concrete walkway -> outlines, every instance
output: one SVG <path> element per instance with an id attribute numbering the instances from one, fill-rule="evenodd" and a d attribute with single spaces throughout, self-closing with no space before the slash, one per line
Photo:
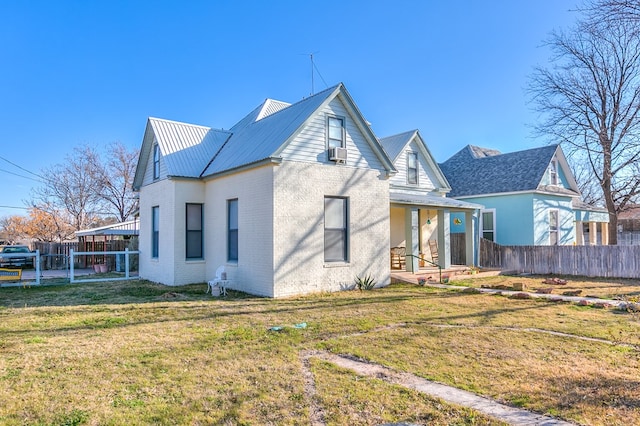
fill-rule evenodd
<path id="1" fill-rule="evenodd" d="M 536 413 L 502 404 L 490 399 L 459 389 L 422 378 L 409 373 L 397 372 L 386 367 L 344 356 L 337 355 L 324 351 L 316 351 L 305 354 L 305 357 L 316 357 L 353 371 L 360 375 L 376 378 L 396 385 L 403 386 L 445 401 L 451 403 L 476 410 L 488 416 L 507 423 L 518 426 L 573 426 L 574 424 Z M 313 424 L 321 424 L 320 421 Z"/>

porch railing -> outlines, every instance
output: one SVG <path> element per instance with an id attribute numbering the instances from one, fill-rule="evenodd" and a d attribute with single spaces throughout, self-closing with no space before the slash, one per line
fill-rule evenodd
<path id="1" fill-rule="evenodd" d="M 438 268 L 439 274 L 439 283 L 442 284 L 442 267 L 438 264 L 430 260 L 411 254 L 407 254 L 406 257 L 413 257 L 417 259 L 418 261 L 422 261 L 431 265 Z"/>

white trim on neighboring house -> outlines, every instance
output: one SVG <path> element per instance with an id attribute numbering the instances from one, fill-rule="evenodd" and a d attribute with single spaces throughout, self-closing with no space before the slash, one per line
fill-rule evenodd
<path id="1" fill-rule="evenodd" d="M 560 179 L 559 181 L 558 170 L 558 162 L 555 156 L 554 157 L 551 161 L 548 169 L 549 177 L 549 181 L 550 185 L 557 186 L 559 185 Z"/>
<path id="2" fill-rule="evenodd" d="M 549 191 L 545 191 L 540 189 L 534 190 L 515 191 L 507 192 L 491 193 L 471 195 L 459 196 L 453 197 L 456 199 L 472 199 L 488 197 L 504 196 L 511 195 L 534 194 L 557 195 L 561 196 L 570 197 L 575 197 L 578 195 L 569 193 L 574 191 L 570 189 L 564 188 L 568 193 L 558 193 Z"/>
<path id="3" fill-rule="evenodd" d="M 479 228 L 481 237 L 484 238 L 485 229 L 484 226 L 484 213 L 492 213 L 492 228 L 486 232 L 492 232 L 493 234 L 491 241 L 496 242 L 497 231 L 496 228 L 496 208 L 490 208 L 488 209 L 480 209 L 480 223 Z"/>
<path id="4" fill-rule="evenodd" d="M 559 209 L 554 208 L 548 210 L 549 214 L 548 217 L 549 223 L 548 221 L 549 227 L 549 245 L 560 245 L 560 216 Z M 555 230 L 552 223 L 552 218 L 555 213 Z M 555 242 L 554 244 L 552 236 L 555 232 Z"/>

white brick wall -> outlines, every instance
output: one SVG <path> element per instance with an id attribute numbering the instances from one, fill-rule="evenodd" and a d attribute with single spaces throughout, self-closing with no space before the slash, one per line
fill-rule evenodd
<path id="1" fill-rule="evenodd" d="M 233 281 L 230 287 L 253 294 L 273 297 L 273 169 L 279 166 L 269 165 L 208 181 L 206 187 L 205 251 L 207 260 L 206 271 L 207 280 L 214 277 L 216 269 L 221 265 L 226 265 L 227 275 Z M 238 216 L 239 226 L 238 231 L 239 247 L 238 262 L 227 262 L 227 200 L 238 198 Z"/>
<path id="2" fill-rule="evenodd" d="M 174 243 L 174 230 L 172 226 L 174 221 L 174 182 L 169 180 L 162 180 L 150 185 L 143 186 L 140 191 L 140 222 L 139 245 L 140 254 L 139 259 L 140 277 L 152 281 L 170 285 L 173 284 L 173 274 L 174 252 L 171 248 Z M 160 231 L 159 240 L 159 257 L 151 260 L 151 233 L 152 229 L 151 212 L 153 206 L 159 206 Z"/>
<path id="3" fill-rule="evenodd" d="M 185 257 L 186 253 L 185 217 L 186 203 L 204 203 L 204 183 L 192 180 L 169 180 L 165 179 L 141 188 L 140 199 L 140 220 L 141 226 L 139 239 L 140 257 L 140 274 L 141 278 L 168 285 L 180 285 L 203 282 L 206 277 L 206 261 L 187 261 Z M 151 259 L 151 210 L 154 205 L 159 207 L 160 230 L 159 241 L 159 255 L 157 259 Z M 207 207 L 205 203 L 204 210 L 205 219 L 207 215 Z M 205 250 L 205 259 L 207 254 Z"/>
<path id="4" fill-rule="evenodd" d="M 274 218 L 275 222 L 274 261 L 275 290 L 273 296 L 278 297 L 322 291 L 336 291 L 353 285 L 355 276 L 370 274 L 383 286 L 390 283 L 389 250 L 389 181 L 377 170 L 359 169 L 346 166 L 285 162 L 275 169 L 275 197 Z M 349 198 L 349 262 L 344 264 L 324 263 L 324 196 L 343 196 Z"/>

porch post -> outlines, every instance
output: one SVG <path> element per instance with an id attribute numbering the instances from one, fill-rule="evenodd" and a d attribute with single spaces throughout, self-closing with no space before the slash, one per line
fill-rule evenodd
<path id="1" fill-rule="evenodd" d="M 466 211 L 465 214 L 465 264 L 476 266 L 475 257 L 475 237 L 473 215 L 473 211 Z"/>
<path id="2" fill-rule="evenodd" d="M 596 245 L 597 243 L 597 226 L 595 222 L 589 222 L 589 244 L 592 245 Z"/>
<path id="3" fill-rule="evenodd" d="M 438 219 L 438 251 L 439 263 L 442 268 L 446 269 L 450 268 L 451 264 L 450 241 L 450 210 L 446 209 L 441 209 L 437 211 Z"/>
<path id="4" fill-rule="evenodd" d="M 601 226 L 601 236 L 602 242 L 601 240 L 602 245 L 609 245 L 609 232 L 608 223 L 602 221 Z"/>
<path id="5" fill-rule="evenodd" d="M 576 245 L 581 246 L 585 245 L 584 244 L 583 221 L 576 221 L 575 229 L 576 235 Z"/>
<path id="6" fill-rule="evenodd" d="M 420 249 L 419 248 L 419 233 L 418 229 L 419 225 L 419 208 L 409 207 L 411 208 L 405 208 L 405 226 L 406 248 L 406 271 L 417 273 L 419 270 L 418 258 Z"/>

